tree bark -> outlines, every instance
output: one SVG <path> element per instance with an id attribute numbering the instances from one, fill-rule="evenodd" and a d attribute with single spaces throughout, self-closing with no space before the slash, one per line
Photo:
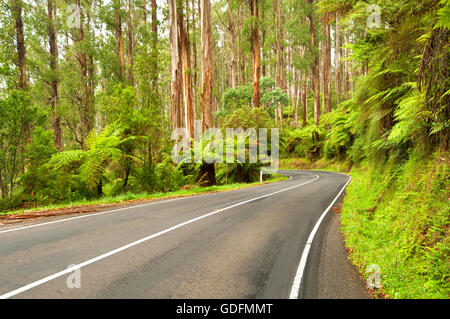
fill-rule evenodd
<path id="1" fill-rule="evenodd" d="M 319 57 L 315 51 L 314 54 L 314 60 L 312 68 L 313 95 L 314 121 L 315 125 L 318 125 L 319 122 L 320 110 L 319 83 Z M 314 49 L 312 50 L 317 51 L 318 47 L 318 42 L 316 38 L 315 21 L 312 13 L 310 13 L 308 17 L 309 19 L 309 25 L 311 41 L 311 47 Z M 315 2 L 312 0 L 308 0 L 309 4 L 312 6 Z"/>
<path id="2" fill-rule="evenodd" d="M 125 63 L 124 59 L 123 38 L 122 25 L 121 8 L 121 4 L 120 0 L 114 0 L 115 22 L 115 32 L 117 44 L 117 52 L 116 52 L 119 62 L 119 78 L 122 82 L 125 78 Z"/>
<path id="3" fill-rule="evenodd" d="M 281 64 L 280 43 L 279 21 L 279 17 L 278 0 L 274 0 L 273 2 L 274 18 L 274 22 L 275 44 L 276 63 L 275 70 L 275 78 L 276 86 L 281 88 Z"/>
<path id="4" fill-rule="evenodd" d="M 152 52 L 152 86 L 153 94 L 157 94 L 158 82 L 158 51 L 157 47 L 158 43 L 158 30 L 157 9 L 157 5 L 156 0 L 152 0 L 151 4 L 152 8 L 151 16 L 152 30 L 152 46 L 151 44 Z"/>
<path id="5" fill-rule="evenodd" d="M 295 94 L 295 107 L 294 122 L 294 126 L 297 130 L 298 126 L 298 116 L 299 110 L 300 92 L 300 87 L 299 80 L 300 80 L 299 76 L 298 71 L 296 71 L 297 75 L 296 75 Z"/>
<path id="6" fill-rule="evenodd" d="M 339 62 L 340 56 L 339 54 L 340 50 L 340 41 L 339 18 L 339 14 L 340 13 L 336 12 L 336 16 L 335 37 L 335 84 L 335 88 L 337 104 L 339 104 L 340 100 L 339 89 L 340 85 L 338 84 L 340 83 L 339 78 L 339 74 L 340 70 L 339 66 L 340 60 Z"/>
<path id="7" fill-rule="evenodd" d="M 185 126 L 188 131 L 190 137 L 193 138 L 194 134 L 194 119 L 193 115 L 192 92 L 191 60 L 190 47 L 189 35 L 187 26 L 185 24 L 185 20 L 183 11 L 182 7 L 178 7 L 178 18 L 180 37 L 181 49 L 182 71 L 182 80 L 183 96 L 184 104 Z"/>
<path id="8" fill-rule="evenodd" d="M 129 85 L 134 86 L 134 76 L 133 74 L 134 58 L 133 54 L 134 48 L 133 23 L 133 10 L 132 1 L 128 0 L 128 22 L 127 33 L 128 43 L 127 47 L 128 65 L 128 79 Z"/>
<path id="9" fill-rule="evenodd" d="M 252 18 L 253 18 L 251 30 L 252 55 L 253 79 L 253 107 L 257 109 L 260 105 L 261 94 L 260 89 L 260 74 L 261 70 L 260 55 L 259 32 L 259 28 L 258 26 L 259 22 L 258 19 L 259 15 L 258 10 L 258 0 L 250 0 L 250 6 Z"/>
<path id="10" fill-rule="evenodd" d="M 236 87 L 237 66 L 236 57 L 235 36 L 235 25 L 234 16 L 231 9 L 230 3 L 231 2 L 227 1 L 228 5 L 229 27 L 228 27 L 230 35 L 231 49 L 231 84 L 232 88 Z"/>
<path id="11" fill-rule="evenodd" d="M 303 72 L 302 77 L 302 92 L 301 96 L 302 102 L 302 126 L 303 128 L 307 126 L 307 119 L 308 115 L 307 106 L 307 86 L 306 81 L 307 79 L 306 74 L 307 73 Z"/>
<path id="12" fill-rule="evenodd" d="M 265 57 L 265 52 L 266 34 L 267 33 L 265 25 L 265 9 L 263 8 L 261 15 L 261 19 L 262 27 L 261 36 L 262 44 L 261 42 L 262 54 L 262 59 L 261 57 L 262 63 L 262 77 L 266 77 L 266 67 L 267 61 Z"/>
<path id="13" fill-rule="evenodd" d="M 324 67 L 323 71 L 324 81 L 324 88 L 326 99 L 326 103 L 324 106 L 326 112 L 331 112 L 332 94 L 332 86 L 331 81 L 332 83 L 331 64 L 331 33 L 329 21 L 330 17 L 328 13 L 324 13 L 324 34 L 325 38 L 324 43 Z"/>
<path id="14" fill-rule="evenodd" d="M 287 90 L 287 80 L 288 66 L 286 63 L 286 58 L 285 37 L 285 16 L 283 8 L 283 0 L 278 0 L 280 1 L 279 6 L 279 19 L 280 21 L 279 26 L 279 30 L 280 36 L 279 34 L 281 61 L 281 89 L 286 90 Z"/>
<path id="15" fill-rule="evenodd" d="M 349 41 L 347 35 L 344 35 L 345 49 L 345 69 L 344 82 L 345 80 L 344 87 L 345 87 L 344 94 L 345 99 L 349 98 L 348 97 L 349 87 L 349 62 L 348 57 L 349 59 L 349 50 L 347 45 Z"/>
<path id="16" fill-rule="evenodd" d="M 17 64 L 20 72 L 19 83 L 19 88 L 23 90 L 27 89 L 28 85 L 27 77 L 26 64 L 26 52 L 24 36 L 24 32 L 22 16 L 22 0 L 13 0 L 13 13 L 15 21 L 16 40 L 16 44 L 18 56 Z"/>
<path id="17" fill-rule="evenodd" d="M 282 55 L 281 42 L 280 19 L 279 0 L 273 0 L 274 16 L 274 23 L 276 58 L 276 86 L 283 89 L 283 59 Z M 281 124 L 283 120 L 283 113 L 282 109 L 280 105 L 278 105 L 276 111 L 276 115 L 279 119 Z"/>
<path id="18" fill-rule="evenodd" d="M 193 105 L 194 121 L 197 117 L 197 105 L 198 89 L 197 91 L 198 86 L 197 57 L 197 36 L 196 34 L 197 30 L 195 18 L 195 2 L 196 1 L 192 0 L 192 13 L 191 18 L 192 22 L 193 43 L 192 42 L 193 52 L 193 83 L 194 87 L 193 98 Z"/>
<path id="19" fill-rule="evenodd" d="M 202 125 L 202 131 L 213 127 L 212 118 L 212 103 L 213 67 L 213 58 L 211 16 L 211 5 L 210 0 L 201 0 L 200 11 L 201 39 L 202 54 L 201 65 L 202 80 L 201 103 L 203 124 Z M 205 177 L 208 185 L 212 185 L 216 184 L 215 169 L 214 163 L 204 163 L 201 165 L 200 174 L 201 178 Z"/>
<path id="20" fill-rule="evenodd" d="M 169 23 L 171 62 L 171 113 L 172 128 L 178 128 L 182 127 L 181 108 L 181 93 L 180 95 L 182 80 L 181 81 L 182 68 L 180 54 L 180 37 L 178 25 L 177 5 L 175 0 L 168 0 L 169 8 Z"/>
<path id="21" fill-rule="evenodd" d="M 51 81 L 50 79 L 51 93 L 51 102 L 52 125 L 54 136 L 54 144 L 60 152 L 62 149 L 62 134 L 60 117 L 57 113 L 57 107 L 59 99 L 59 84 L 57 71 L 58 55 L 58 51 L 56 35 L 56 7 L 53 0 L 47 0 L 48 29 L 50 58 Z"/>
<path id="22" fill-rule="evenodd" d="M 82 125 L 83 129 L 81 135 L 81 143 L 84 147 L 84 141 L 86 137 L 92 128 L 90 116 L 90 93 L 89 89 L 88 68 L 88 63 L 87 56 L 84 49 L 80 49 L 77 55 L 77 59 L 80 65 L 80 70 L 82 87 L 81 100 L 81 109 Z M 77 5 L 79 8 L 81 15 L 80 20 L 80 24 L 77 36 L 76 42 L 85 42 L 85 37 L 83 25 L 84 16 L 81 5 L 81 1 L 77 0 Z"/>
<path id="23" fill-rule="evenodd" d="M 325 51 L 325 45 L 324 41 L 321 41 L 320 46 L 320 77 L 319 75 L 320 81 L 320 87 L 322 103 L 321 102 L 323 113 L 327 112 L 326 111 L 326 95 L 327 97 L 326 91 L 326 87 L 325 82 L 326 84 L 325 73 L 325 66 L 326 62 Z M 325 19 L 322 19 L 322 24 L 324 27 L 324 22 L 323 20 Z"/>
<path id="24" fill-rule="evenodd" d="M 95 106 L 95 90 L 96 86 L 95 75 L 95 69 L 94 58 L 92 54 L 88 50 L 87 59 L 87 65 L 88 85 L 88 89 L 87 93 L 89 96 L 88 113 L 90 125 L 91 130 L 95 124 L 94 112 L 93 106 Z M 92 30 L 92 20 L 90 14 L 90 10 L 87 10 L 87 24 L 88 30 Z"/>
<path id="25" fill-rule="evenodd" d="M 27 91 L 28 89 L 27 73 L 26 68 L 26 49 L 25 44 L 23 23 L 22 16 L 22 0 L 13 0 L 13 14 L 15 22 L 16 39 L 17 55 L 18 59 L 17 61 L 17 65 L 20 71 L 19 81 L 18 85 L 20 90 Z M 25 138 L 27 144 L 31 141 L 30 129 L 30 122 L 22 122 L 21 133 Z M 25 148 L 22 145 L 21 150 L 22 154 L 25 152 Z"/>
<path id="26" fill-rule="evenodd" d="M 345 51 L 342 47 L 341 44 L 343 41 L 343 36 L 340 31 L 339 42 L 340 45 L 339 50 L 339 57 L 340 59 L 344 59 L 344 61 L 339 61 L 339 93 L 342 100 L 344 100 L 345 82 Z"/>
<path id="27" fill-rule="evenodd" d="M 201 102 L 203 118 L 203 130 L 213 127 L 212 118 L 212 96 L 213 74 L 212 39 L 211 16 L 211 7 L 210 0 L 201 0 L 201 34 L 202 56 L 202 62 L 201 66 L 202 80 Z"/>

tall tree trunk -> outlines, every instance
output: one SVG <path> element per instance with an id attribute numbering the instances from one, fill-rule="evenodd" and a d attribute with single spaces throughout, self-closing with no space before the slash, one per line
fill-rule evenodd
<path id="1" fill-rule="evenodd" d="M 231 46 L 231 84 L 232 88 L 236 88 L 237 66 L 236 58 L 235 33 L 235 26 L 234 15 L 233 15 L 229 1 L 227 1 L 228 5 L 229 27 L 230 38 Z"/>
<path id="2" fill-rule="evenodd" d="M 349 62 L 348 57 L 349 59 L 349 51 L 347 43 L 348 45 L 349 40 L 347 35 L 344 35 L 345 47 L 345 72 L 344 81 L 345 81 L 344 85 L 345 89 L 344 94 L 346 100 L 348 98 L 349 84 Z"/>
<path id="3" fill-rule="evenodd" d="M 146 0 L 142 0 L 142 4 L 141 9 L 142 9 L 143 17 L 144 26 L 146 27 L 147 25 L 147 2 Z M 153 11 L 153 7 L 152 5 L 152 9 Z M 152 0 L 151 0 L 152 2 L 154 1 Z M 152 4 L 153 6 L 153 3 Z"/>
<path id="4" fill-rule="evenodd" d="M 299 110 L 300 92 L 300 82 L 299 84 L 300 79 L 300 75 L 298 71 L 295 71 L 296 73 L 295 93 L 295 106 L 294 123 L 294 127 L 297 128 L 298 128 L 298 116 Z"/>
<path id="5" fill-rule="evenodd" d="M 281 66 L 281 87 L 283 90 L 287 90 L 287 75 L 288 67 L 286 63 L 286 58 L 285 37 L 285 14 L 283 8 L 283 0 L 278 0 L 280 1 L 279 6 L 279 22 L 280 20 L 279 29 L 280 34 L 279 38 L 280 42 Z"/>
<path id="6" fill-rule="evenodd" d="M 267 33 L 265 25 L 265 10 L 263 7 L 261 15 L 262 30 L 261 33 L 262 38 L 261 39 L 262 41 L 261 46 L 263 55 L 262 56 L 262 77 L 266 77 L 266 68 L 267 60 L 265 57 L 265 51 L 264 51 L 266 39 L 266 33 Z"/>
<path id="7" fill-rule="evenodd" d="M 59 84 L 57 71 L 58 55 L 58 51 L 56 35 L 56 7 L 53 0 L 48 0 L 47 2 L 48 28 L 49 43 L 50 57 L 50 62 L 51 78 L 50 82 L 51 90 L 51 103 L 52 125 L 54 136 L 54 143 L 60 152 L 62 149 L 62 134 L 60 117 L 57 113 L 57 107 L 59 99 L 59 95 L 58 88 Z"/>
<path id="8" fill-rule="evenodd" d="M 330 16 L 327 12 L 324 15 L 324 34 L 325 38 L 324 43 L 324 68 L 323 72 L 324 80 L 324 89 L 326 97 L 326 104 L 324 107 L 326 112 L 331 112 L 332 94 L 332 88 L 331 81 L 332 83 L 331 66 L 331 33 L 329 20 Z"/>
<path id="9" fill-rule="evenodd" d="M 81 103 L 82 125 L 83 129 L 81 133 L 81 143 L 84 147 L 84 141 L 86 137 L 92 128 L 90 116 L 90 95 L 88 73 L 88 63 L 87 56 L 84 49 L 81 48 L 77 54 L 77 59 L 80 65 L 81 80 L 83 89 L 81 95 Z M 78 32 L 76 41 L 81 43 L 85 41 L 85 37 L 83 25 L 84 17 L 84 13 L 83 13 L 80 0 L 77 0 L 77 5 L 79 8 L 81 14 L 80 19 L 80 24 Z"/>
<path id="10" fill-rule="evenodd" d="M 152 52 L 152 86 L 153 94 L 157 94 L 158 86 L 158 47 L 157 49 L 158 41 L 158 30 L 157 9 L 157 5 L 156 0 L 152 0 L 151 4 L 152 8 L 151 16 L 152 30 L 152 46 L 151 44 Z"/>
<path id="11" fill-rule="evenodd" d="M 247 79 L 246 80 L 245 59 L 245 53 L 241 45 L 238 45 L 238 51 L 237 49 L 238 55 L 238 84 L 240 84 L 245 83 Z M 243 25 L 242 21 L 239 21 L 239 29 L 237 33 L 237 43 L 240 44 L 241 42 L 241 36 L 243 29 Z M 242 17 L 244 13 L 242 8 L 242 4 L 240 2 L 238 12 L 238 17 Z"/>
<path id="12" fill-rule="evenodd" d="M 195 2 L 196 1 L 192 0 L 192 22 L 193 44 L 192 42 L 193 52 L 193 82 L 194 88 L 193 105 L 194 121 L 197 117 L 197 101 L 198 93 L 197 95 L 198 89 L 198 83 L 197 62 L 197 30 L 195 18 Z"/>
<path id="13" fill-rule="evenodd" d="M 133 10 L 132 1 L 128 0 L 128 22 L 127 33 L 128 43 L 127 47 L 128 65 L 128 79 L 129 85 L 134 86 L 134 76 L 133 74 L 134 58 L 133 54 L 134 48 L 133 23 Z"/>
<path id="14" fill-rule="evenodd" d="M 261 94 L 260 89 L 260 74 L 261 70 L 260 55 L 259 32 L 258 21 L 257 21 L 259 16 L 258 11 L 258 0 L 250 0 L 250 4 L 251 14 L 253 18 L 251 30 L 252 55 L 253 81 L 253 107 L 258 108 L 260 105 Z"/>
<path id="15" fill-rule="evenodd" d="M 344 96 L 345 86 L 345 54 L 344 56 L 345 51 L 342 47 L 343 39 L 343 35 L 340 31 L 339 42 L 340 45 L 339 50 L 339 55 L 340 59 L 343 59 L 343 61 L 340 61 L 339 72 L 339 93 L 342 100 L 345 100 Z"/>
<path id="16" fill-rule="evenodd" d="M 302 88 L 301 96 L 302 112 L 302 126 L 303 128 L 307 126 L 307 119 L 308 115 L 307 106 L 307 76 L 305 71 L 303 71 L 302 74 L 301 78 Z"/>
<path id="17" fill-rule="evenodd" d="M 201 0 L 201 29 L 202 61 L 201 67 L 202 81 L 201 102 L 203 118 L 203 130 L 213 127 L 212 118 L 212 96 L 213 74 L 213 60 L 212 53 L 213 55 L 212 40 L 211 15 L 211 7 L 210 0 Z"/>
<path id="18" fill-rule="evenodd" d="M 182 84 L 183 92 L 184 108 L 185 126 L 188 131 L 191 138 L 194 136 L 194 119 L 193 115 L 192 92 L 191 60 L 190 45 L 188 27 L 185 23 L 185 20 L 182 5 L 178 9 L 178 24 L 180 36 L 181 49 L 182 71 Z"/>
<path id="19" fill-rule="evenodd" d="M 119 77 L 122 82 L 125 78 L 125 63 L 124 59 L 123 38 L 122 26 L 121 7 L 121 1 L 119 0 L 114 0 L 115 22 L 115 33 L 117 44 L 117 52 L 116 52 L 119 62 Z"/>
<path id="20" fill-rule="evenodd" d="M 273 0 L 274 16 L 275 39 L 276 61 L 276 86 L 280 88 L 284 87 L 283 86 L 282 79 L 283 70 L 283 66 L 281 44 L 280 17 L 279 0 Z M 283 119 L 282 116 L 282 110 L 280 105 L 278 105 L 276 111 L 276 115 L 279 119 L 281 124 Z"/>
<path id="21" fill-rule="evenodd" d="M 352 53 L 350 49 L 349 52 L 349 86 L 349 90 L 351 95 L 354 89 L 354 77 L 353 66 L 353 62 L 351 58 Z M 349 40 L 350 42 L 350 39 Z"/>
<path id="22" fill-rule="evenodd" d="M 88 49 L 87 59 L 87 63 L 88 85 L 88 92 L 89 98 L 88 111 L 91 130 L 95 124 L 94 112 L 93 107 L 95 104 L 95 90 L 96 86 L 95 75 L 95 67 L 94 58 Z M 87 24 L 88 30 L 92 30 L 92 20 L 90 14 L 90 10 L 87 10 Z"/>
<path id="23" fill-rule="evenodd" d="M 312 74 L 313 92 L 314 122 L 317 126 L 319 122 L 320 110 L 319 84 L 319 56 L 314 52 L 314 60 L 312 68 Z M 311 47 L 316 51 L 318 47 L 318 42 L 316 38 L 315 22 L 312 13 L 310 13 L 308 18 L 310 23 L 309 25 L 311 41 Z M 312 6 L 315 2 L 312 0 L 308 0 L 309 4 Z"/>
<path id="24" fill-rule="evenodd" d="M 0 198 L 2 199 L 6 198 L 7 194 L 6 193 L 5 187 L 3 183 L 3 180 L 2 171 L 0 168 Z"/>
<path id="25" fill-rule="evenodd" d="M 330 25 L 328 22 L 327 27 L 326 39 L 327 45 L 326 55 L 327 59 L 327 63 L 325 71 L 327 82 L 326 80 L 327 90 L 327 112 L 331 112 L 331 105 L 333 98 L 332 82 L 331 63 L 331 32 Z"/>
<path id="26" fill-rule="evenodd" d="M 291 83 L 294 79 L 295 75 L 293 72 L 291 62 L 291 46 L 288 45 L 287 48 L 287 62 L 286 67 L 287 65 L 286 72 L 286 88 L 288 92 L 290 102 L 291 100 L 292 102 L 293 96 Z"/>
<path id="27" fill-rule="evenodd" d="M 13 14 L 15 22 L 16 39 L 17 55 L 17 65 L 20 72 L 19 83 L 18 85 L 20 90 L 26 91 L 28 90 L 28 86 L 26 66 L 26 51 L 25 44 L 23 23 L 22 16 L 22 0 L 13 0 Z M 21 123 L 21 133 L 25 138 L 27 145 L 30 141 L 30 124 L 27 120 L 27 122 Z M 24 153 L 26 148 L 22 147 L 21 152 Z"/>
<path id="28" fill-rule="evenodd" d="M 201 38 L 202 55 L 201 64 L 202 81 L 201 102 L 203 125 L 202 130 L 205 131 L 205 130 L 213 127 L 212 118 L 212 96 L 213 74 L 212 38 L 211 15 L 211 5 L 210 0 L 201 0 L 200 12 Z M 201 167 L 200 172 L 201 177 L 205 176 L 208 185 L 212 185 L 216 184 L 215 169 L 214 163 L 206 163 L 204 162 Z"/>
<path id="29" fill-rule="evenodd" d="M 320 77 L 319 75 L 320 81 L 320 87 L 322 103 L 321 102 L 323 113 L 325 113 L 326 109 L 326 88 L 325 81 L 326 83 L 325 76 L 325 65 L 326 61 L 325 52 L 325 44 L 323 40 L 320 44 Z M 324 26 L 323 22 L 322 20 L 322 25 Z"/>
<path id="30" fill-rule="evenodd" d="M 280 42 L 279 21 L 279 15 L 278 0 L 273 0 L 274 20 L 275 45 L 276 63 L 275 70 L 275 78 L 276 86 L 281 88 L 281 61 Z"/>
<path id="31" fill-rule="evenodd" d="M 336 12 L 336 16 L 335 37 L 335 88 L 337 104 L 339 104 L 340 100 L 339 89 L 340 87 L 339 82 L 340 84 L 339 75 L 340 70 L 339 66 L 340 60 L 339 62 L 340 56 L 339 54 L 340 50 L 340 37 L 339 18 L 339 14 L 340 13 Z"/>
<path id="32" fill-rule="evenodd" d="M 170 37 L 171 68 L 171 116 L 172 128 L 178 128 L 182 127 L 181 108 L 181 96 L 180 94 L 182 86 L 181 73 L 182 75 L 182 68 L 180 54 L 180 37 L 178 25 L 177 0 L 168 0 L 169 7 Z"/>
<path id="33" fill-rule="evenodd" d="M 20 72 L 19 83 L 19 88 L 25 90 L 26 90 L 28 86 L 26 66 L 26 62 L 25 60 L 26 56 L 26 52 L 24 36 L 24 32 L 22 16 L 22 0 L 13 0 L 13 13 L 15 21 L 16 40 L 16 44 L 18 57 L 17 64 Z"/>

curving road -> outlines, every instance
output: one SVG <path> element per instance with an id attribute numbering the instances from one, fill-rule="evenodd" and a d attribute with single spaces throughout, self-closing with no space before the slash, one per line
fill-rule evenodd
<path id="1" fill-rule="evenodd" d="M 328 208 L 339 201 L 350 177 L 342 174 L 318 171 L 281 171 L 292 178 L 286 181 L 239 190 L 154 202 L 86 215 L 49 218 L 30 221 L 12 227 L 0 226 L 0 298 L 369 298 L 364 286 L 353 266 L 348 261 L 339 228 L 339 217 Z M 67 281 L 73 285 L 80 284 L 80 288 L 68 288 Z"/>

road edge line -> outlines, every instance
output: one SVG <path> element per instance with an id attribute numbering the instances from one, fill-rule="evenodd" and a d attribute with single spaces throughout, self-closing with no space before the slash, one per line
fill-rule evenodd
<path id="1" fill-rule="evenodd" d="M 338 173 L 344 175 L 349 176 L 349 179 L 338 194 L 331 203 L 325 210 L 322 214 L 319 219 L 316 223 L 307 240 L 303 251 L 290 293 L 289 299 L 298 299 L 300 289 L 309 253 L 311 247 L 316 233 L 319 228 L 322 221 L 338 199 L 344 191 L 353 178 L 349 174 Z"/>

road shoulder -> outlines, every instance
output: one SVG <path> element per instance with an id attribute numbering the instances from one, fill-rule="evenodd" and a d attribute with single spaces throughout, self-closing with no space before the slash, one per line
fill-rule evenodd
<path id="1" fill-rule="evenodd" d="M 312 247 L 311 257 L 306 268 L 306 278 L 303 289 L 304 293 L 302 297 L 306 299 L 316 298 L 321 299 L 368 299 L 370 296 L 356 268 L 349 259 L 341 229 L 340 217 L 339 210 L 334 207 L 328 214 L 321 226 L 322 229 Z M 311 265 L 318 265 L 318 267 L 312 269 Z M 309 289 L 304 290 L 305 286 Z"/>

